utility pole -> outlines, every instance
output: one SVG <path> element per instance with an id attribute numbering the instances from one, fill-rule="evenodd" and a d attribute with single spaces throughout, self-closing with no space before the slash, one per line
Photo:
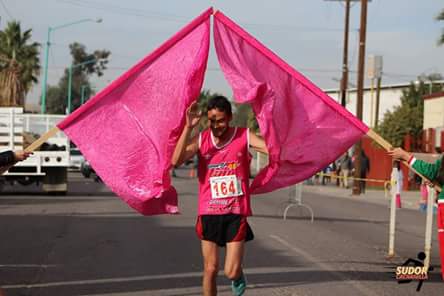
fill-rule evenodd
<path id="1" fill-rule="evenodd" d="M 340 81 L 340 96 L 341 104 L 344 108 L 346 105 L 346 97 L 348 85 L 348 43 L 349 29 L 350 7 L 350 1 L 361 1 L 359 0 L 324 0 L 327 1 L 345 1 L 345 16 L 344 39 L 343 52 L 342 73 L 342 77 Z"/>
<path id="2" fill-rule="evenodd" d="M 350 6 L 350 0 L 345 0 L 346 3 L 345 20 L 344 37 L 343 56 L 342 74 L 341 83 L 341 105 L 346 108 L 346 97 L 348 85 L 348 44 L 349 28 Z"/>
<path id="3" fill-rule="evenodd" d="M 345 2 L 345 15 L 344 38 L 343 52 L 342 71 L 342 77 L 340 83 L 340 95 L 341 105 L 346 108 L 346 98 L 348 86 L 348 53 L 349 33 L 350 11 L 350 2 L 357 2 L 361 0 L 324 0 L 327 1 L 336 1 Z"/>
<path id="4" fill-rule="evenodd" d="M 358 119 L 362 120 L 363 112 L 363 96 L 364 78 L 365 56 L 366 33 L 367 13 L 367 0 L 361 0 L 360 32 L 359 51 L 358 69 L 357 92 L 357 106 L 356 115 Z M 357 178 L 361 178 L 361 158 L 362 144 L 360 140 L 359 142 L 355 144 L 354 155 L 354 170 L 355 168 L 354 177 Z M 361 192 L 360 181 L 354 180 L 352 195 L 359 195 Z"/>
<path id="5" fill-rule="evenodd" d="M 380 55 L 369 55 L 368 60 L 367 66 L 366 66 L 368 77 L 371 81 L 371 87 L 370 122 L 370 127 L 373 128 L 377 127 L 379 118 L 379 112 L 380 94 L 381 80 L 383 69 L 383 57 Z M 377 80 L 376 97 L 376 106 L 374 106 L 373 93 L 373 87 L 375 78 Z"/>
<path id="6" fill-rule="evenodd" d="M 379 116 L 380 96 L 381 82 L 382 78 L 380 75 L 377 79 L 377 89 L 376 96 L 375 119 L 375 128 L 379 127 L 378 126 Z"/>

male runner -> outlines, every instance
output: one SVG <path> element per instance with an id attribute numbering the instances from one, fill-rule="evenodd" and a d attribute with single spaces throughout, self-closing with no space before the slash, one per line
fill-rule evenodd
<path id="1" fill-rule="evenodd" d="M 174 166 L 180 165 L 197 153 L 199 163 L 198 168 L 199 190 L 198 202 L 199 204 L 196 231 L 200 239 L 204 266 L 203 281 L 203 295 L 208 296 L 217 295 L 216 279 L 219 267 L 219 247 L 226 247 L 225 267 L 224 268 L 225 274 L 232 282 L 232 290 L 234 295 L 243 295 L 246 287 L 246 283 L 242 268 L 245 241 L 253 240 L 253 233 L 247 222 L 247 217 L 252 215 L 250 204 L 249 181 L 250 156 L 249 147 L 259 152 L 268 153 L 264 140 L 245 128 L 233 127 L 229 125 L 232 118 L 231 104 L 224 96 L 218 96 L 209 100 L 207 110 L 209 128 L 191 138 L 192 132 L 199 122 L 201 116 L 196 101 L 186 110 L 186 125 L 180 137 L 173 155 L 172 162 Z"/>

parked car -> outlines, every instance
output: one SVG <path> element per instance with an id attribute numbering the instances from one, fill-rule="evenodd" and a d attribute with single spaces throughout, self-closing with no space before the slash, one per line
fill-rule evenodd
<path id="1" fill-rule="evenodd" d="M 91 166 L 89 162 L 87 160 L 82 163 L 81 169 L 80 169 L 82 174 L 85 178 L 89 178 L 94 176 L 94 180 L 97 182 L 102 182 L 101 178 L 96 174 L 94 170 Z"/>
<path id="2" fill-rule="evenodd" d="M 81 168 L 83 163 L 85 162 L 85 160 L 79 149 L 75 148 L 71 148 L 70 151 L 70 169 L 80 171 Z"/>
<path id="3" fill-rule="evenodd" d="M 85 178 L 90 178 L 91 174 L 95 173 L 91 166 L 87 160 L 86 160 L 82 163 L 80 171 Z"/>

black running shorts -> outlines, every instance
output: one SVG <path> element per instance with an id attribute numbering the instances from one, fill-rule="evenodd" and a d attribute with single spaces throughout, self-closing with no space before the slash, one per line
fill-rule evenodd
<path id="1" fill-rule="evenodd" d="M 226 214 L 224 215 L 204 215 L 198 216 L 196 226 L 196 233 L 201 240 L 205 240 L 215 242 L 218 246 L 223 247 L 225 246 L 227 242 L 244 241 L 249 241 L 254 239 L 254 235 L 247 221 L 248 217 L 234 214 Z"/>

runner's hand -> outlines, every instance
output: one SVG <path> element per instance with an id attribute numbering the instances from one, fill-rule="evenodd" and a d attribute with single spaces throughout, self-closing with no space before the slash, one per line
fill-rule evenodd
<path id="1" fill-rule="evenodd" d="M 198 103 L 196 102 L 194 102 L 187 108 L 186 113 L 186 123 L 187 127 L 192 128 L 194 128 L 199 122 L 201 118 L 202 112 L 198 110 Z"/>
<path id="2" fill-rule="evenodd" d="M 431 181 L 427 180 L 424 180 L 425 185 L 429 187 L 432 187 L 433 189 L 434 185 Z"/>
<path id="3" fill-rule="evenodd" d="M 403 148 L 396 148 L 392 149 L 387 153 L 395 159 L 398 160 L 403 160 L 408 161 L 410 158 L 410 154 L 402 149 Z"/>
<path id="4" fill-rule="evenodd" d="M 32 153 L 33 152 L 27 152 L 19 150 L 20 151 L 16 151 L 14 152 L 15 160 L 18 161 L 22 161 L 28 158 Z"/>

